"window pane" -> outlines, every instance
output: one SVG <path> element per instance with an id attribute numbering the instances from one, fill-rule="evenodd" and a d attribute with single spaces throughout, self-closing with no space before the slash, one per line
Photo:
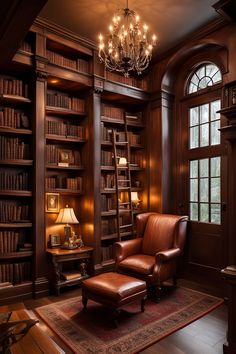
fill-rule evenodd
<path id="1" fill-rule="evenodd" d="M 211 178 L 211 202 L 216 202 L 220 203 L 221 200 L 220 195 L 220 177 L 213 177 L 215 178 Z"/>
<path id="2" fill-rule="evenodd" d="M 212 84 L 212 80 L 208 77 L 203 77 L 199 82 L 198 87 L 199 89 L 203 89 L 207 87 L 207 86 L 211 86 Z"/>
<path id="3" fill-rule="evenodd" d="M 190 177 L 193 178 L 197 178 L 198 176 L 198 160 L 192 160 L 194 161 L 190 161 Z"/>
<path id="4" fill-rule="evenodd" d="M 220 119 L 220 115 L 219 113 L 215 113 L 220 110 L 221 106 L 220 108 L 220 100 L 216 100 L 218 101 L 211 102 L 211 120 L 218 120 Z"/>
<path id="5" fill-rule="evenodd" d="M 220 144 L 220 130 L 219 132 L 220 125 L 220 121 L 218 120 L 216 121 L 211 122 L 211 145 L 215 145 Z"/>
<path id="6" fill-rule="evenodd" d="M 204 104 L 206 105 L 201 105 L 200 108 L 200 124 L 205 123 L 209 121 L 209 104 Z"/>
<path id="7" fill-rule="evenodd" d="M 197 91 L 197 86 L 195 84 L 191 83 L 190 84 L 189 89 L 189 93 L 192 93 Z"/>
<path id="8" fill-rule="evenodd" d="M 206 146 L 210 145 L 209 144 L 209 124 L 207 123 L 208 124 L 204 124 L 200 126 L 200 145 L 201 147 Z"/>
<path id="9" fill-rule="evenodd" d="M 218 67 L 214 65 L 210 64 L 206 65 L 206 75 L 211 77 L 218 71 Z"/>
<path id="10" fill-rule="evenodd" d="M 194 221 L 198 221 L 198 204 L 196 203 L 190 203 L 190 219 Z"/>
<path id="11" fill-rule="evenodd" d="M 199 107 L 193 107 L 195 108 L 191 108 L 190 111 L 190 126 L 198 125 L 199 123 Z"/>
<path id="12" fill-rule="evenodd" d="M 221 160 L 220 157 L 213 157 L 215 158 L 211 158 L 211 177 L 216 177 L 220 176 L 220 164 Z"/>
<path id="13" fill-rule="evenodd" d="M 219 224 L 221 223 L 221 215 L 220 204 L 212 204 L 211 207 L 211 222 Z"/>
<path id="14" fill-rule="evenodd" d="M 209 175 L 209 171 L 208 158 L 206 159 L 201 159 L 200 162 L 200 177 L 208 177 Z"/>
<path id="15" fill-rule="evenodd" d="M 199 127 L 192 127 L 194 128 L 190 128 L 190 146 L 191 150 L 193 148 L 197 148 L 199 145 Z"/>
<path id="16" fill-rule="evenodd" d="M 204 179 L 200 179 L 200 202 L 208 202 L 209 200 L 209 179 L 207 178 L 202 178 Z"/>
<path id="17" fill-rule="evenodd" d="M 218 70 L 216 74 L 212 77 L 212 79 L 214 83 L 218 82 L 222 80 L 221 72 Z"/>
<path id="18" fill-rule="evenodd" d="M 207 204 L 202 204 L 201 202 L 200 207 L 200 221 L 204 222 L 208 222 L 209 220 L 209 205 Z"/>
<path id="19" fill-rule="evenodd" d="M 190 201 L 195 202 L 199 201 L 198 200 L 198 179 L 191 179 L 190 182 Z"/>
<path id="20" fill-rule="evenodd" d="M 196 71 L 196 74 L 200 80 L 202 78 L 205 76 L 205 66 L 202 66 L 201 68 Z"/>

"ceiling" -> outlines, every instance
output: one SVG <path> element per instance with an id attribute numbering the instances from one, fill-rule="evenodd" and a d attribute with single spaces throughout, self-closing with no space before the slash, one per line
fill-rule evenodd
<path id="1" fill-rule="evenodd" d="M 146 22 L 149 26 L 151 36 L 154 32 L 158 38 L 158 44 L 155 49 L 157 55 L 169 49 L 177 44 L 192 32 L 220 16 L 211 6 L 218 0 L 129 0 L 129 8 L 135 10 L 140 16 L 142 22 Z M 108 33 L 108 27 L 114 14 L 118 8 L 122 8 L 126 7 L 126 0 L 49 0 L 43 8 L 39 16 L 64 27 L 96 43 L 98 42 L 98 33 L 104 34 Z"/>

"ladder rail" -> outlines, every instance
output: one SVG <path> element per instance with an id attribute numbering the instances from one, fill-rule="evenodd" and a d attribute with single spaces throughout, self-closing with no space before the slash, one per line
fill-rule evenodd
<path id="1" fill-rule="evenodd" d="M 115 171 L 115 178 L 116 200 L 116 207 L 117 229 L 117 237 L 120 242 L 122 234 L 121 230 L 129 228 L 131 229 L 130 233 L 133 238 L 134 232 L 134 224 L 132 204 L 131 195 L 131 184 L 130 161 L 130 148 L 128 136 L 127 121 L 125 111 L 124 114 L 124 132 L 125 142 L 117 142 L 117 131 L 114 129 L 112 129 L 113 154 Z M 126 149 L 126 166 L 119 166 L 119 160 L 118 162 L 119 157 L 117 154 L 117 146 L 123 146 L 124 149 Z M 121 191 L 125 191 L 128 195 L 128 200 L 124 202 L 119 202 L 119 195 Z M 121 215 L 124 214 L 124 209 L 121 208 L 127 207 L 125 215 L 129 214 L 129 221 L 125 220 L 125 224 L 123 226 L 121 223 Z M 120 179 L 119 171 L 123 171 L 125 175 L 125 179 Z M 118 184 L 125 182 L 126 186 L 121 186 Z"/>

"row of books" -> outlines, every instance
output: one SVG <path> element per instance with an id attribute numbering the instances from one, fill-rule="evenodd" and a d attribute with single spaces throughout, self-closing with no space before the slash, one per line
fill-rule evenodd
<path id="1" fill-rule="evenodd" d="M 47 120 L 46 125 L 46 133 L 48 134 L 61 136 L 65 137 L 69 137 L 84 138 L 85 134 L 84 127 L 82 126 L 70 124 L 67 122 L 55 121 L 51 120 Z"/>
<path id="2" fill-rule="evenodd" d="M 69 165 L 73 166 L 81 166 L 81 156 L 80 151 L 76 150 L 63 149 L 53 144 L 48 144 L 46 147 L 46 160 L 48 164 L 55 164 L 63 166 Z"/>
<path id="3" fill-rule="evenodd" d="M 2 95 L 4 94 L 9 95 L 13 95 L 22 96 L 28 98 L 28 84 L 24 84 L 23 81 L 18 79 L 6 77 L 0 77 L 0 94 Z"/>
<path id="4" fill-rule="evenodd" d="M 111 188 L 115 188 L 115 175 L 113 174 L 102 174 L 101 177 L 101 189 Z"/>
<path id="5" fill-rule="evenodd" d="M 0 110 L 0 127 L 20 128 L 29 128 L 29 118 L 23 111 L 14 109 L 15 108 L 7 107 L 1 107 Z"/>
<path id="6" fill-rule="evenodd" d="M 115 195 L 110 195 L 108 196 L 104 194 L 102 194 L 101 197 L 101 211 L 108 211 L 116 209 L 116 199 Z"/>
<path id="7" fill-rule="evenodd" d="M 147 90 L 148 88 L 148 82 L 146 78 L 139 79 L 134 77 L 126 77 L 123 75 L 115 74 L 117 73 L 107 71 L 106 73 L 107 75 L 107 79 L 113 81 L 122 83 L 128 85 L 133 86 L 139 88 L 143 90 Z"/>
<path id="8" fill-rule="evenodd" d="M 21 262 L 23 263 L 5 264 L 0 264 L 0 283 L 9 282 L 13 284 L 18 284 L 28 280 L 30 280 L 30 274 L 31 266 L 30 262 Z"/>
<path id="9" fill-rule="evenodd" d="M 84 113 L 85 111 L 85 103 L 83 99 L 80 99 L 76 97 L 71 97 L 68 95 L 63 93 L 63 94 L 56 91 L 48 91 L 47 94 L 47 105 L 49 106 L 53 106 L 68 109 L 79 112 Z"/>
<path id="10" fill-rule="evenodd" d="M 28 159 L 29 157 L 29 145 L 25 143 L 22 139 L 18 138 L 14 138 L 10 137 L 0 136 L 0 160 L 10 159 L 11 160 L 24 159 Z"/>
<path id="11" fill-rule="evenodd" d="M 28 178 L 28 173 L 26 172 L 22 172 L 16 173 L 18 172 L 12 172 L 0 171 L 0 189 L 3 190 L 27 190 L 29 189 Z"/>
<path id="12" fill-rule="evenodd" d="M 0 222 L 20 222 L 24 221 L 29 220 L 29 206 L 27 205 L 19 205 L 15 203 L 17 202 L 0 201 Z"/>
<path id="13" fill-rule="evenodd" d="M 56 176 L 57 177 L 46 177 L 45 180 L 45 185 L 46 189 L 50 190 L 51 189 L 66 189 L 75 190 L 81 192 L 82 190 L 82 177 L 77 177 L 73 178 Z"/>
<path id="14" fill-rule="evenodd" d="M 121 108 L 110 106 L 107 105 L 103 103 L 101 109 L 101 114 L 102 116 L 111 118 L 116 119 L 123 121 L 124 119 L 124 110 Z"/>
<path id="15" fill-rule="evenodd" d="M 109 127 L 104 126 L 104 122 L 101 122 L 101 135 L 102 141 L 107 141 L 112 142 L 112 129 Z M 131 132 L 133 131 L 128 131 L 128 133 L 127 135 L 129 143 L 134 145 L 141 144 L 141 136 L 138 134 Z M 122 142 L 126 141 L 125 132 L 116 130 L 116 141 L 118 142 Z"/>
<path id="16" fill-rule="evenodd" d="M 101 257 L 102 262 L 105 261 L 109 260 L 113 258 L 113 245 L 109 245 L 107 246 L 102 246 L 101 249 Z"/>
<path id="17" fill-rule="evenodd" d="M 5 253 L 16 252 L 19 240 L 19 234 L 18 232 L 10 231 L 0 231 L 0 253 Z"/>
<path id="18" fill-rule="evenodd" d="M 81 72 L 88 73 L 89 69 L 89 66 L 87 61 L 83 59 L 77 58 L 79 59 L 71 59 L 50 50 L 47 50 L 46 53 L 47 58 L 53 63 L 57 65 L 67 67 L 72 69 L 77 70 Z"/>
<path id="19" fill-rule="evenodd" d="M 112 218 L 106 219 L 102 218 L 101 223 L 101 228 L 102 234 L 103 236 L 115 233 L 117 232 L 117 223 L 116 218 Z"/>
<path id="20" fill-rule="evenodd" d="M 32 47 L 31 43 L 27 42 L 28 41 L 23 41 L 19 49 L 26 52 L 31 53 L 32 53 Z"/>
<path id="21" fill-rule="evenodd" d="M 114 154 L 110 151 L 102 150 L 101 153 L 101 165 L 104 166 L 112 166 L 113 162 L 113 156 Z"/>

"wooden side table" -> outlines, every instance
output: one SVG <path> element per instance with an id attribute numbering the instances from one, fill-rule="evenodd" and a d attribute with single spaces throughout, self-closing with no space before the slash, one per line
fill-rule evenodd
<path id="1" fill-rule="evenodd" d="M 47 249 L 46 253 L 49 260 L 52 264 L 53 268 L 53 275 L 52 284 L 55 291 L 58 296 L 60 295 L 60 288 L 73 285 L 79 284 L 85 279 L 89 277 L 87 270 L 92 254 L 93 248 L 85 246 L 81 248 L 71 250 L 67 250 L 58 248 L 52 249 Z M 71 262 L 72 260 L 75 264 L 75 268 L 67 272 L 63 272 L 63 263 L 67 262 Z"/>

